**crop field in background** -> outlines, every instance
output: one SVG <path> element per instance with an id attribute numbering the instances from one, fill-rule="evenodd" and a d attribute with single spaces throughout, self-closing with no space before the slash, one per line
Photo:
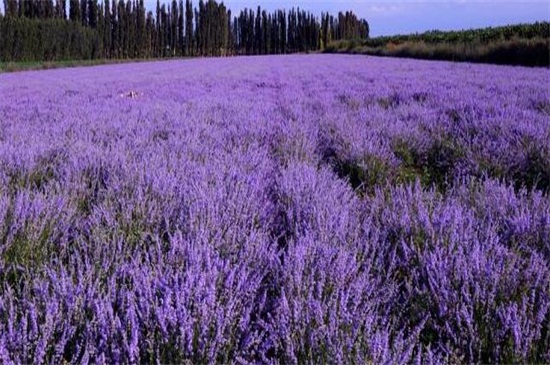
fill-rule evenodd
<path id="1" fill-rule="evenodd" d="M 470 29 L 455 31 L 431 31 L 420 33 L 376 37 L 363 40 L 341 40 L 330 42 L 323 52 L 332 53 L 341 53 L 362 54 L 435 60 L 532 66 L 550 67 L 550 22 L 537 22 L 529 24 L 518 24 L 505 26 Z"/>
<path id="2" fill-rule="evenodd" d="M 0 74 L 0 363 L 229 363 L 334 364 L 550 362 L 550 70 L 338 55 L 301 55 L 185 60 Z"/>

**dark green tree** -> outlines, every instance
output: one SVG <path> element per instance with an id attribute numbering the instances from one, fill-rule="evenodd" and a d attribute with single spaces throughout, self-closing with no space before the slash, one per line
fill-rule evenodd
<path id="1" fill-rule="evenodd" d="M 88 24 L 88 0 L 81 0 L 81 9 L 80 13 L 81 17 L 81 21 L 83 26 L 87 26 Z"/>
<path id="2" fill-rule="evenodd" d="M 79 2 L 79 0 L 69 0 L 69 18 L 72 22 L 76 22 L 81 21 L 81 10 Z"/>
<path id="3" fill-rule="evenodd" d="M 94 29 L 97 28 L 98 24 L 99 11 L 98 4 L 97 0 L 88 0 L 87 8 L 88 10 L 88 19 L 87 24 Z"/>
<path id="4" fill-rule="evenodd" d="M 178 23 L 177 27 L 178 49 L 178 55 L 183 56 L 185 53 L 184 45 L 185 41 L 184 32 L 185 34 L 184 23 L 184 15 L 183 0 L 179 0 L 178 9 Z"/>
<path id="5" fill-rule="evenodd" d="M 186 52 L 184 53 L 188 56 L 192 56 L 193 44 L 193 9 L 191 0 L 186 0 L 186 10 L 185 35 L 186 39 L 185 42 L 185 46 Z"/>
<path id="6" fill-rule="evenodd" d="M 199 0 L 198 6 L 194 8 L 191 0 L 174 0 L 161 2 L 157 0 L 156 13 L 145 10 L 145 0 L 68 0 L 68 15 L 66 7 L 67 0 L 3 0 L 3 11 L 0 27 L 0 61 L 51 60 L 61 59 L 120 58 L 170 57 L 186 55 L 221 56 L 236 54 L 272 54 L 315 50 L 325 46 L 333 39 L 367 37 L 369 33 L 368 22 L 359 19 L 351 12 L 340 13 L 337 18 L 322 13 L 320 22 L 314 14 L 294 8 L 289 11 L 279 10 L 269 13 L 258 6 L 256 10 L 245 9 L 234 16 L 224 3 L 213 0 Z"/>
<path id="7" fill-rule="evenodd" d="M 110 1 L 106 0 L 104 4 L 104 21 L 103 28 L 104 26 L 103 35 L 103 40 L 104 54 L 106 58 L 112 58 L 112 53 L 111 51 L 112 47 L 112 21 L 110 7 Z"/>
<path id="8" fill-rule="evenodd" d="M 111 11 L 112 11 L 111 16 L 111 28 L 112 32 L 111 41 L 111 53 L 112 57 L 116 58 L 120 58 L 120 27 L 118 19 L 118 8 L 116 0 L 112 0 Z"/>

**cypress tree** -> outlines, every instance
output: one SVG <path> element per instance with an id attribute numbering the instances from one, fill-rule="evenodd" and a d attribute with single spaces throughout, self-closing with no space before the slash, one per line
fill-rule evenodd
<path id="1" fill-rule="evenodd" d="M 327 46 L 331 39 L 369 37 L 369 26 L 366 21 L 358 19 L 353 12 L 339 12 L 337 19 L 326 13 L 321 14 L 320 20 L 312 13 L 293 8 L 288 12 L 279 10 L 269 13 L 258 6 L 256 11 L 244 9 L 236 16 L 222 3 L 212 0 L 200 0 L 197 8 L 193 8 L 191 0 L 176 0 L 163 4 L 157 0 L 156 13 L 146 11 L 144 0 L 69 0 L 69 21 L 57 21 L 66 18 L 66 0 L 3 0 L 4 6 L 2 17 L 0 45 L 0 57 L 5 60 L 107 57 L 112 58 L 139 57 L 160 57 L 186 55 L 270 54 L 312 50 Z M 50 18 L 59 19 L 54 22 Z"/>
<path id="2" fill-rule="evenodd" d="M 99 15 L 98 4 L 97 0 L 88 0 L 87 8 L 88 10 L 88 19 L 87 24 L 91 27 L 95 29 L 98 25 L 98 17 Z"/>
<path id="3" fill-rule="evenodd" d="M 195 55 L 200 55 L 200 26 L 199 28 L 200 22 L 200 14 L 196 7 L 195 9 L 195 29 L 193 33 L 193 40 L 195 47 Z"/>
<path id="4" fill-rule="evenodd" d="M 197 29 L 196 31 L 197 39 L 198 55 L 205 55 L 205 24 L 206 26 L 205 17 L 205 8 L 204 1 L 200 0 L 199 5 L 198 13 L 195 17 L 196 19 Z"/>
<path id="5" fill-rule="evenodd" d="M 111 51 L 112 57 L 116 58 L 120 58 L 120 52 L 119 50 L 120 46 L 119 39 L 119 35 L 120 29 L 118 19 L 118 8 L 116 2 L 116 0 L 112 0 L 111 12 L 111 24 L 112 30 L 111 45 Z"/>
<path id="6" fill-rule="evenodd" d="M 223 3 L 219 6 L 219 11 L 220 19 L 218 25 L 219 32 L 220 36 L 219 53 L 220 56 L 224 56 L 228 54 L 229 45 L 230 23 L 228 20 L 230 19 L 230 13 L 227 9 Z"/>
<path id="7" fill-rule="evenodd" d="M 251 55 L 249 54 L 254 54 L 255 37 L 254 36 L 254 20 L 255 18 L 254 13 L 252 9 L 250 9 L 249 12 L 248 18 L 246 23 L 247 31 L 247 50 L 246 54 Z"/>
<path id="8" fill-rule="evenodd" d="M 69 3 L 69 17 L 70 21 L 75 22 L 77 22 L 81 20 L 81 12 L 80 5 L 78 0 L 70 0 Z"/>
<path id="9" fill-rule="evenodd" d="M 226 55 L 228 55 L 233 54 L 234 50 L 233 41 L 232 17 L 232 13 L 230 9 L 228 9 L 227 12 L 227 35 L 226 33 L 227 48 Z"/>
<path id="10" fill-rule="evenodd" d="M 144 0 L 140 0 L 137 4 L 135 9 L 136 29 L 136 36 L 137 56 L 141 58 L 145 57 L 146 53 L 147 45 L 146 22 L 146 12 L 144 2 Z"/>
<path id="11" fill-rule="evenodd" d="M 258 11 L 256 12 L 256 16 L 254 19 L 254 54 L 259 54 L 261 53 L 262 45 L 262 12 L 260 8 L 260 6 L 258 6 Z"/>
<path id="12" fill-rule="evenodd" d="M 123 9 L 124 19 L 123 23 L 124 25 L 124 30 L 123 45 L 125 58 L 131 58 L 135 57 L 134 51 L 134 33 L 135 35 L 132 19 L 132 12 L 133 14 L 132 6 L 132 2 L 129 0 L 125 5 L 123 0 L 121 0 Z"/>
<path id="13" fill-rule="evenodd" d="M 170 25 L 170 43 L 171 55 L 175 57 L 178 43 L 177 35 L 178 35 L 177 27 L 179 14 L 178 16 L 178 7 L 177 0 L 172 0 L 172 4 L 170 8 L 170 19 L 169 17 Z"/>
<path id="14" fill-rule="evenodd" d="M 112 46 L 112 30 L 111 21 L 112 23 L 110 8 L 110 0 L 105 0 L 104 7 L 104 26 L 103 39 L 104 53 L 106 58 L 111 58 L 112 56 L 111 50 Z"/>
<path id="15" fill-rule="evenodd" d="M 162 41 L 161 43 L 162 47 L 162 51 L 161 55 L 164 57 L 168 56 L 168 52 L 170 45 L 169 41 L 170 35 L 170 27 L 168 13 L 165 5 L 163 4 L 161 7 L 161 21 L 162 37 Z"/>
<path id="16" fill-rule="evenodd" d="M 98 51 L 99 57 L 103 58 L 107 58 L 106 57 L 105 49 L 103 44 L 105 35 L 105 25 L 104 6 L 103 4 L 99 4 L 97 8 L 97 32 L 98 38 L 97 36 Z"/>
<path id="17" fill-rule="evenodd" d="M 262 13 L 262 29 L 261 34 L 262 38 L 261 43 L 262 41 L 262 54 L 266 54 L 270 53 L 269 46 L 269 40 L 268 36 L 270 31 L 268 28 L 268 19 L 267 14 L 265 10 L 263 10 Z"/>
<path id="18" fill-rule="evenodd" d="M 55 7 L 55 12 L 54 17 L 60 19 L 65 19 L 66 17 L 66 0 L 56 0 Z"/>
<path id="19" fill-rule="evenodd" d="M 179 0 L 178 15 L 178 24 L 177 28 L 178 36 L 177 35 L 178 41 L 178 53 L 181 57 L 185 53 L 184 46 L 184 15 L 183 0 Z"/>
<path id="20" fill-rule="evenodd" d="M 277 19 L 277 12 L 273 12 L 275 13 L 269 15 L 269 20 L 271 24 L 271 32 L 270 36 L 271 38 L 270 42 L 271 46 L 271 53 L 274 54 L 278 54 L 279 52 L 279 42 L 278 37 L 279 31 Z"/>
<path id="21" fill-rule="evenodd" d="M 186 0 L 186 16 L 185 29 L 186 39 L 185 44 L 186 52 L 185 52 L 187 56 L 191 56 L 192 55 L 193 43 L 193 9 L 192 4 L 190 0 Z"/>
<path id="22" fill-rule="evenodd" d="M 6 17 L 10 17 L 15 18 L 19 16 L 18 12 L 19 6 L 17 0 L 4 0 L 4 9 L 6 13 Z"/>
<path id="23" fill-rule="evenodd" d="M 53 18 L 55 14 L 55 7 L 52 0 L 44 0 L 37 3 L 41 5 L 40 7 L 41 9 L 41 14 L 40 19 L 46 19 Z"/>
<path id="24" fill-rule="evenodd" d="M 119 0 L 117 6 L 117 12 L 118 16 L 117 20 L 118 26 L 118 30 L 117 34 L 118 38 L 119 58 L 127 58 L 128 54 L 127 53 L 127 41 L 126 43 L 127 35 L 127 26 L 125 10 L 125 5 L 123 0 Z"/>
<path id="25" fill-rule="evenodd" d="M 156 7 L 156 30 L 157 30 L 156 34 L 157 38 L 156 47 L 156 57 L 160 57 L 162 54 L 162 42 L 161 21 L 161 13 L 160 4 L 159 0 L 157 0 Z"/>
<path id="26" fill-rule="evenodd" d="M 146 57 L 150 57 L 154 56 L 154 44 L 156 40 L 156 33 L 154 22 L 154 18 L 153 14 L 150 10 L 147 14 L 146 23 L 146 30 L 147 38 L 146 36 L 147 41 L 146 50 Z"/>
<path id="27" fill-rule="evenodd" d="M 137 51 L 136 26 L 135 7 L 135 0 L 126 0 L 125 7 L 125 24 L 127 34 L 126 39 L 127 58 L 135 58 Z"/>
<path id="28" fill-rule="evenodd" d="M 83 26 L 87 26 L 88 24 L 88 10 L 87 6 L 88 0 L 81 0 L 81 13 L 80 11 L 81 18 L 81 22 Z"/>

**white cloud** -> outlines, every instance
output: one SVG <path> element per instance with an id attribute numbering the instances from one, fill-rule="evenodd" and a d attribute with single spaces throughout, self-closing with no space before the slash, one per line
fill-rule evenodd
<path id="1" fill-rule="evenodd" d="M 377 13 L 381 13 L 396 12 L 402 10 L 403 8 L 402 6 L 394 5 L 371 5 L 366 9 L 370 12 Z"/>

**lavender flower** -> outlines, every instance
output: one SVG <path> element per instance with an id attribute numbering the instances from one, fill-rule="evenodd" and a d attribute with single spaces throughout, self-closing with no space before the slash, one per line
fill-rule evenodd
<path id="1" fill-rule="evenodd" d="M 190 60 L 118 65 L 0 75 L 0 363 L 431 363 L 550 362 L 550 126 L 548 115 L 537 106 L 550 101 L 550 70 L 334 55 L 293 56 Z M 120 98 L 133 90 L 138 98 Z"/>

